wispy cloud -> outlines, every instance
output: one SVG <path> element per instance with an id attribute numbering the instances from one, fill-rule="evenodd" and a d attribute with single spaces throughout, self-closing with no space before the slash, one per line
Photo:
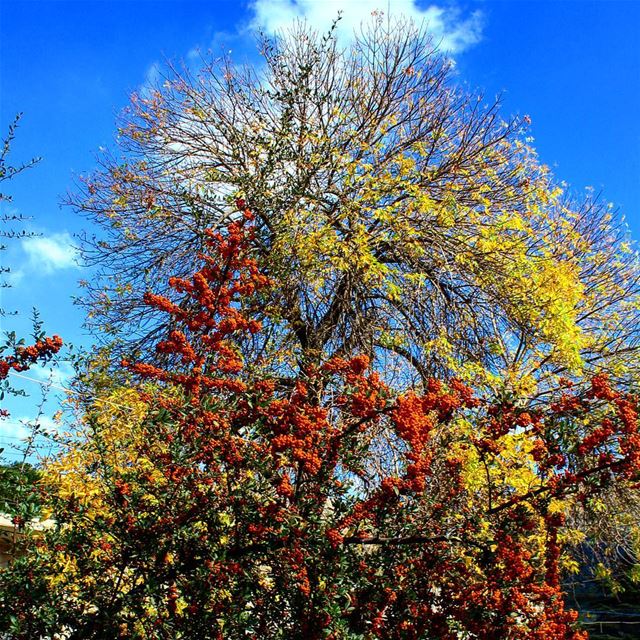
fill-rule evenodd
<path id="1" fill-rule="evenodd" d="M 28 258 L 28 267 L 30 271 L 36 271 L 47 275 L 59 270 L 78 267 L 78 254 L 70 235 L 66 232 L 49 235 L 26 238 L 22 240 L 22 247 Z"/>
<path id="2" fill-rule="evenodd" d="M 160 62 L 154 61 L 148 68 L 145 74 L 145 78 L 138 91 L 139 95 L 145 98 L 150 97 L 152 91 L 157 88 L 159 83 L 162 78 L 162 66 Z"/>
<path id="3" fill-rule="evenodd" d="M 23 460 L 26 452 L 26 462 L 35 463 L 44 456 L 52 455 L 59 447 L 48 437 L 60 433 L 60 425 L 51 417 L 47 415 L 41 415 L 37 418 L 26 416 L 12 417 L 0 419 L 0 462 L 16 463 Z M 31 443 L 27 448 L 27 441 L 32 438 Z"/>
<path id="4" fill-rule="evenodd" d="M 0 445 L 6 448 L 18 444 L 7 440 L 17 440 L 29 437 L 30 430 L 28 429 L 29 419 L 25 417 L 17 418 L 10 417 L 0 419 Z"/>
<path id="5" fill-rule="evenodd" d="M 229 54 L 238 50 L 241 52 L 245 49 L 255 49 L 253 40 L 240 23 L 234 29 L 226 30 L 221 30 L 214 33 L 207 47 L 203 49 L 200 47 L 194 47 L 187 52 L 186 59 L 187 64 L 197 66 L 206 61 L 208 52 L 217 57 Z"/>
<path id="6" fill-rule="evenodd" d="M 434 4 L 422 9 L 415 0 L 347 0 L 342 4 L 334 2 L 313 0 L 254 0 L 250 7 L 253 12 L 251 27 L 261 29 L 270 34 L 287 27 L 296 19 L 305 19 L 317 29 L 326 29 L 338 15 L 338 11 L 342 11 L 341 28 L 340 32 L 343 37 L 348 36 L 358 29 L 361 24 L 370 20 L 373 12 L 389 13 L 391 17 L 401 15 L 412 19 L 418 24 L 424 24 L 442 51 L 452 54 L 459 53 L 480 41 L 482 36 L 483 14 L 477 10 L 465 16 L 460 9 L 449 4 L 445 7 Z"/>
<path id="7" fill-rule="evenodd" d="M 22 281 L 25 275 L 24 269 L 11 269 L 6 275 L 5 279 L 8 285 L 12 287 L 18 286 Z"/>
<path id="8" fill-rule="evenodd" d="M 29 372 L 32 376 L 44 382 L 50 382 L 57 387 L 65 387 L 66 389 L 67 384 L 75 374 L 75 372 L 72 366 L 66 362 L 61 362 L 55 366 L 44 366 L 37 364 L 31 366 Z"/>

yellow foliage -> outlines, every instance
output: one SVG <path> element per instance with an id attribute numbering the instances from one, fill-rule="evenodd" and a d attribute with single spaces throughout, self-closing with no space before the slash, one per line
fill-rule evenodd
<path id="1" fill-rule="evenodd" d="M 110 468 L 115 476 L 123 474 L 134 465 L 140 470 L 147 470 L 159 486 L 166 484 L 166 479 L 158 470 L 155 464 L 140 454 L 140 445 L 145 441 L 141 426 L 149 410 L 148 404 L 140 398 L 139 392 L 130 388 L 119 388 L 95 399 L 93 406 L 92 417 L 77 435 L 77 444 L 71 445 L 66 452 L 45 464 L 41 482 L 53 490 L 61 500 L 73 500 L 86 509 L 86 515 L 89 520 L 110 515 L 110 511 L 102 498 L 107 492 L 109 479 L 97 473 L 95 469 Z M 91 428 L 93 432 L 90 439 L 84 438 L 84 430 Z M 155 498 L 149 494 L 146 498 L 150 506 L 154 505 Z M 155 447 L 163 447 L 162 443 L 155 443 Z"/>

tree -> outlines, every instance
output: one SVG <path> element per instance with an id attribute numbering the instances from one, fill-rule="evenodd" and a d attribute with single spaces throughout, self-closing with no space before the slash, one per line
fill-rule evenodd
<path id="1" fill-rule="evenodd" d="M 640 582 L 640 508 L 637 487 L 619 486 L 614 485 L 587 504 L 585 508 L 568 509 L 567 521 L 574 533 L 568 541 L 571 545 L 571 554 L 575 559 L 573 576 L 568 576 L 568 583 L 577 592 L 576 600 L 580 601 L 581 591 L 588 597 L 596 594 L 629 602 L 637 602 Z"/>
<path id="2" fill-rule="evenodd" d="M 47 337 L 35 308 L 33 314 L 32 344 L 28 346 L 25 339 L 17 336 L 15 331 L 4 332 L 0 346 L 0 402 L 8 395 L 26 395 L 25 391 L 10 380 L 9 374 L 25 372 L 33 365 L 50 363 L 63 344 L 60 336 Z M 11 516 L 17 525 L 31 520 L 38 512 L 38 500 L 35 488 L 37 472 L 27 461 L 31 453 L 38 428 L 34 428 L 23 451 L 23 460 L 10 465 L 0 464 L 0 513 Z M 5 242 L 37 235 L 21 227 L 28 218 L 5 207 L 12 202 L 12 195 L 0 191 L 0 203 L 3 207 L 0 213 L 0 241 Z M 4 188 L 4 183 L 37 164 L 39 157 L 17 165 L 10 162 L 9 154 L 22 113 L 18 114 L 11 124 L 0 148 L 0 185 Z M 0 264 L 0 291 L 11 286 L 4 278 L 12 269 L 6 264 Z M 16 313 L 0 306 L 0 319 Z M 9 418 L 8 409 L 0 408 L 0 421 Z M 0 244 L 0 252 L 7 249 L 7 244 Z M 5 448 L 0 448 L 1 455 Z"/>
<path id="3" fill-rule="evenodd" d="M 233 214 L 233 198 L 243 197 L 257 217 L 255 245 L 267 274 L 283 283 L 284 294 L 264 305 L 263 322 L 270 327 L 258 349 L 294 351 L 302 362 L 315 362 L 327 355 L 368 354 L 380 371 L 396 373 L 398 380 L 425 383 L 430 376 L 457 375 L 470 383 L 535 395 L 557 389 L 560 375 L 584 379 L 602 370 L 620 382 L 636 371 L 638 265 L 619 218 L 597 197 L 574 202 L 538 160 L 526 137 L 527 118 L 502 121 L 498 107 L 455 87 L 450 62 L 438 52 L 425 32 L 411 23 L 375 18 L 346 50 L 339 47 L 333 31 L 322 38 L 304 23 L 262 45 L 263 69 L 239 68 L 229 60 L 208 63 L 200 75 L 173 71 L 162 87 L 145 96 L 134 95 L 119 129 L 120 157 L 105 157 L 103 167 L 71 201 L 99 225 L 104 234 L 85 245 L 85 258 L 102 269 L 103 278 L 89 285 L 88 303 L 96 325 L 107 335 L 119 335 L 128 350 L 146 349 L 163 330 L 162 317 L 141 303 L 142 292 L 173 275 L 188 276 L 205 241 L 204 229 L 224 224 Z"/>
<path id="4" fill-rule="evenodd" d="M 58 527 L 32 540 L 31 551 L 0 574 L 0 621 L 12 640 L 59 634 L 68 639 L 155 638 L 422 639 L 584 639 L 586 634 L 574 628 L 575 614 L 564 609 L 559 577 L 563 561 L 561 539 L 566 501 L 587 502 L 609 486 L 636 483 L 640 472 L 640 441 L 636 397 L 616 391 L 603 374 L 592 378 L 588 391 L 572 390 L 567 380 L 562 395 L 531 412 L 518 398 L 483 399 L 458 380 L 427 380 L 424 389 L 399 392 L 385 384 L 366 355 L 347 357 L 328 355 L 309 364 L 288 353 L 279 365 L 293 374 L 284 385 L 272 361 L 243 359 L 239 346 L 261 337 L 261 305 L 285 285 L 260 270 L 255 243 L 259 227 L 242 201 L 239 214 L 226 230 L 205 232 L 207 248 L 193 277 L 170 279 L 171 296 L 148 292 L 144 303 L 170 318 L 170 328 L 155 347 L 165 362 L 124 361 L 121 365 L 136 383 L 107 391 L 93 402 L 67 452 L 44 468 L 42 486 Z"/>
<path id="5" fill-rule="evenodd" d="M 0 513 L 11 515 L 15 525 L 20 527 L 37 515 L 39 510 L 39 502 L 37 493 L 34 489 L 34 469 L 27 462 L 31 447 L 27 445 L 22 462 L 8 466 L 0 464 Z M 26 345 L 24 339 L 16 340 L 12 334 L 6 343 L 0 346 L 0 398 L 4 399 L 6 393 L 19 393 L 16 389 L 8 382 L 10 372 L 25 372 L 34 364 L 48 364 L 59 351 L 63 344 L 61 338 L 56 335 L 49 337 L 40 332 L 32 345 Z M 0 421 L 10 416 L 6 409 L 0 409 Z M 32 441 L 35 434 L 31 434 Z"/>

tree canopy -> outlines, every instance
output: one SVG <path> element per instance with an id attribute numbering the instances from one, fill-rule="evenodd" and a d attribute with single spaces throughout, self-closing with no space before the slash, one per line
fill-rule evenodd
<path id="1" fill-rule="evenodd" d="M 629 549 L 637 547 L 638 529 L 632 523 L 640 477 L 640 425 L 638 419 L 638 260 L 619 215 L 598 196 L 576 197 L 539 161 L 528 137 L 528 118 L 503 119 L 500 108 L 460 86 L 449 61 L 416 24 L 375 17 L 343 48 L 334 30 L 322 36 L 303 23 L 261 44 L 262 67 L 239 67 L 228 59 L 208 61 L 200 74 L 172 68 L 162 85 L 133 97 L 120 122 L 118 148 L 69 200 L 100 226 L 100 236 L 85 239 L 84 255 L 99 272 L 86 286 L 89 321 L 105 340 L 88 358 L 69 399 L 77 417 L 56 454 L 42 465 L 35 480 L 41 514 L 54 525 L 38 532 L 25 517 L 13 519 L 23 539 L 20 555 L 0 575 L 0 626 L 11 640 L 58 636 L 67 640 L 145 639 L 434 640 L 583 640 L 587 637 L 564 602 L 562 577 L 579 571 L 577 544 L 625 533 Z M 30 348 L 16 340 L 0 356 L 0 383 L 13 371 L 51 360 L 62 340 L 41 335 Z M 596 514 L 622 502 L 629 504 L 603 526 Z"/>
<path id="2" fill-rule="evenodd" d="M 439 53 L 425 31 L 409 22 L 375 19 L 346 47 L 339 46 L 333 31 L 322 37 L 303 23 L 262 45 L 263 67 L 239 67 L 228 60 L 209 62 L 199 75 L 172 70 L 164 83 L 146 95 L 134 95 L 118 129 L 120 154 L 104 158 L 104 166 L 72 201 L 104 229 L 99 241 L 85 244 L 85 256 L 101 269 L 103 278 L 91 284 L 88 299 L 96 324 L 143 349 L 157 334 L 159 317 L 139 302 L 145 289 L 162 287 L 170 275 L 188 275 L 204 242 L 204 229 L 224 224 L 234 212 L 233 199 L 241 196 L 257 217 L 255 244 L 267 273 L 284 283 L 262 319 L 275 329 L 267 334 L 273 350 L 287 349 L 311 361 L 324 353 L 366 353 L 405 379 L 425 380 L 431 375 L 457 375 L 474 384 L 525 388 L 532 394 L 557 386 L 557 377 L 604 370 L 619 380 L 636 369 L 638 265 L 619 217 L 598 197 L 573 200 L 537 158 L 526 137 L 527 117 L 504 120 L 498 106 L 457 86 L 450 61 Z"/>
<path id="3" fill-rule="evenodd" d="M 30 552 L 14 562 L 0 589 L 0 619 L 15 639 L 64 633 L 66 638 L 215 638 L 452 639 L 461 637 L 578 640 L 587 636 L 574 627 L 575 613 L 564 609 L 560 580 L 566 504 L 586 504 L 608 486 L 636 479 L 640 468 L 637 399 L 614 390 L 604 375 L 594 377 L 587 392 L 567 390 L 552 403 L 532 413 L 512 401 L 486 401 L 459 381 L 430 379 L 423 390 L 398 393 L 383 383 L 366 354 L 353 357 L 327 356 L 320 362 L 297 365 L 294 387 L 284 388 L 262 363 L 243 360 L 237 348 L 239 337 L 259 335 L 263 328 L 251 312 L 253 301 L 278 283 L 261 272 L 251 250 L 257 229 L 247 209 L 225 232 L 209 232 L 200 269 L 190 278 L 172 278 L 172 298 L 148 292 L 144 303 L 173 319 L 173 327 L 156 345 L 157 352 L 170 357 L 166 366 L 143 361 L 121 363 L 138 384 L 115 388 L 95 399 L 68 450 L 43 468 L 42 491 L 57 526 L 34 539 Z"/>

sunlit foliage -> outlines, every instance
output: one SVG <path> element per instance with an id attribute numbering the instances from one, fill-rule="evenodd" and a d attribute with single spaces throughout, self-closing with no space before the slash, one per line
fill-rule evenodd
<path id="1" fill-rule="evenodd" d="M 274 354 L 286 351 L 317 362 L 332 354 L 368 354 L 397 383 L 424 382 L 430 377 L 455 375 L 478 387 L 536 395 L 557 388 L 560 374 L 582 381 L 600 370 L 621 381 L 636 372 L 638 285 L 637 260 L 619 216 L 596 195 L 575 199 L 538 159 L 527 135 L 528 117 L 504 120 L 498 107 L 456 86 L 451 63 L 439 53 L 425 32 L 411 23 L 378 18 L 366 25 L 351 46 L 341 49 L 333 32 L 321 37 L 305 24 L 262 44 L 263 68 L 241 67 L 228 60 L 207 63 L 199 75 L 170 70 L 162 85 L 144 95 L 134 95 L 119 128 L 120 155 L 104 158 L 103 169 L 88 179 L 72 202 L 104 229 L 99 241 L 85 243 L 85 258 L 101 267 L 103 277 L 90 285 L 87 299 L 95 322 L 107 336 L 144 349 L 153 343 L 161 317 L 141 303 L 143 291 L 163 285 L 170 275 L 189 275 L 204 241 L 204 229 L 222 225 L 234 214 L 233 200 L 240 195 L 256 215 L 255 247 L 266 273 L 283 283 L 261 316 L 267 330 L 258 349 Z"/>
<path id="2" fill-rule="evenodd" d="M 194 276 L 170 280 L 171 296 L 148 293 L 144 302 L 169 318 L 171 327 L 154 347 L 165 363 L 128 359 L 120 364 L 138 384 L 106 390 L 92 403 L 69 450 L 44 468 L 42 496 L 58 526 L 33 538 L 30 551 L 1 574 L 0 621 L 13 639 L 55 635 L 67 638 L 147 638 L 430 639 L 586 639 L 574 626 L 575 614 L 564 609 L 560 579 L 567 504 L 585 504 L 614 483 L 622 486 L 637 482 L 640 465 L 637 398 L 616 391 L 603 374 L 592 378 L 587 391 L 566 389 L 551 402 L 528 409 L 517 395 L 487 400 L 456 379 L 427 379 L 424 388 L 399 393 L 385 384 L 366 355 L 327 357 L 310 362 L 286 362 L 287 377 L 277 375 L 271 362 L 245 359 L 238 346 L 265 331 L 254 315 L 265 295 L 281 283 L 261 271 L 253 249 L 257 228 L 244 202 L 238 202 L 240 213 L 225 231 L 205 233 L 208 247 Z"/>

